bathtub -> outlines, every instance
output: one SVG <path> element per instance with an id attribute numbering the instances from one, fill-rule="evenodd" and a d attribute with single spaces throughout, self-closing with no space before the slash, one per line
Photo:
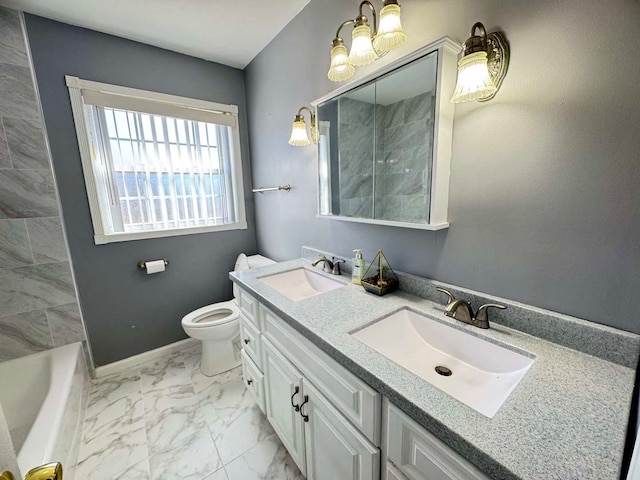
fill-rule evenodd
<path id="1" fill-rule="evenodd" d="M 69 480 L 74 477 L 82 428 L 89 378 L 81 343 L 76 343 L 5 362 L 0 363 L 0 403 L 4 412 L 17 455 L 18 464 L 23 476 L 32 468 L 50 462 L 61 462 L 65 470 L 65 480 Z"/>

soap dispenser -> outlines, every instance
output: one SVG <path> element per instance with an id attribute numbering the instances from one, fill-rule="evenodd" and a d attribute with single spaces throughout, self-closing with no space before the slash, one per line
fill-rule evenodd
<path id="1" fill-rule="evenodd" d="M 364 260 L 362 256 L 361 249 L 354 249 L 355 257 L 353 260 L 352 283 L 357 285 L 361 285 L 361 279 L 364 274 L 365 270 L 365 264 Z"/>

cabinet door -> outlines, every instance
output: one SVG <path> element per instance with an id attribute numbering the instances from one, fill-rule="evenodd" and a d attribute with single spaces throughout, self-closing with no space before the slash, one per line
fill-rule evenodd
<path id="1" fill-rule="evenodd" d="M 266 414 L 269 421 L 302 473 L 306 472 L 305 458 L 304 429 L 303 419 L 300 414 L 291 404 L 298 405 L 302 402 L 302 376 L 292 364 L 275 349 L 267 339 L 263 339 L 262 343 L 266 409 Z"/>
<path id="2" fill-rule="evenodd" d="M 283 320 L 260 304 L 260 314 L 262 326 L 263 338 L 268 338 L 276 348 L 282 352 L 286 352 L 286 356 L 315 387 L 357 428 L 377 447 L 380 443 L 381 421 L 381 395 L 330 357 Z"/>
<path id="3" fill-rule="evenodd" d="M 387 460 L 386 465 L 385 474 L 382 475 L 383 480 L 408 480 L 393 464 Z"/>
<path id="4" fill-rule="evenodd" d="M 385 442 L 387 459 L 391 461 L 409 480 L 490 480 L 487 476 L 449 447 L 409 417 L 385 398 L 385 407 L 387 415 L 386 436 Z"/>
<path id="5" fill-rule="evenodd" d="M 380 450 L 375 447 L 314 387 L 307 380 L 303 378 L 303 389 L 306 402 L 303 406 L 301 412 L 305 421 L 305 437 L 307 461 L 307 477 L 311 480 L 379 480 Z"/>

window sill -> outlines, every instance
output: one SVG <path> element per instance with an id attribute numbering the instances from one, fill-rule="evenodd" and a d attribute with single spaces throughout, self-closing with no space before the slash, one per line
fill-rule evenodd
<path id="1" fill-rule="evenodd" d="M 239 222 L 237 223 L 211 226 L 161 230 L 105 234 L 101 235 L 94 235 L 94 243 L 97 245 L 120 242 L 149 239 L 206 233 L 235 230 L 242 230 L 247 229 L 247 222 Z"/>

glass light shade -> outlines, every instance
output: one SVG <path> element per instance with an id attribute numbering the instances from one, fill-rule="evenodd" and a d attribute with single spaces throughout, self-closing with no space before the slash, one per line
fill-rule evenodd
<path id="1" fill-rule="evenodd" d="M 291 136 L 288 143 L 293 146 L 306 146 L 311 143 L 307 135 L 306 124 L 304 120 L 297 120 L 293 122 Z"/>
<path id="2" fill-rule="evenodd" d="M 388 51 L 396 48 L 406 43 L 407 37 L 402 28 L 400 12 L 400 6 L 396 4 L 389 4 L 382 8 L 380 15 L 380 20 L 377 35 L 373 41 L 373 45 L 377 51 Z"/>
<path id="3" fill-rule="evenodd" d="M 487 53 L 482 51 L 464 56 L 458 63 L 458 72 L 456 88 L 451 99 L 451 103 L 459 103 L 482 98 L 489 96 L 497 91 L 497 89 L 489 74 L 487 63 Z"/>
<path id="4" fill-rule="evenodd" d="M 371 30 L 369 26 L 365 24 L 354 27 L 352 35 L 352 43 L 349 55 L 349 62 L 355 66 L 361 66 L 369 64 L 376 60 L 378 57 L 373 48 L 371 37 Z"/>
<path id="5" fill-rule="evenodd" d="M 327 75 L 330 80 L 336 82 L 345 81 L 354 75 L 356 69 L 349 62 L 347 50 L 344 44 L 339 44 L 331 49 L 331 65 Z"/>

